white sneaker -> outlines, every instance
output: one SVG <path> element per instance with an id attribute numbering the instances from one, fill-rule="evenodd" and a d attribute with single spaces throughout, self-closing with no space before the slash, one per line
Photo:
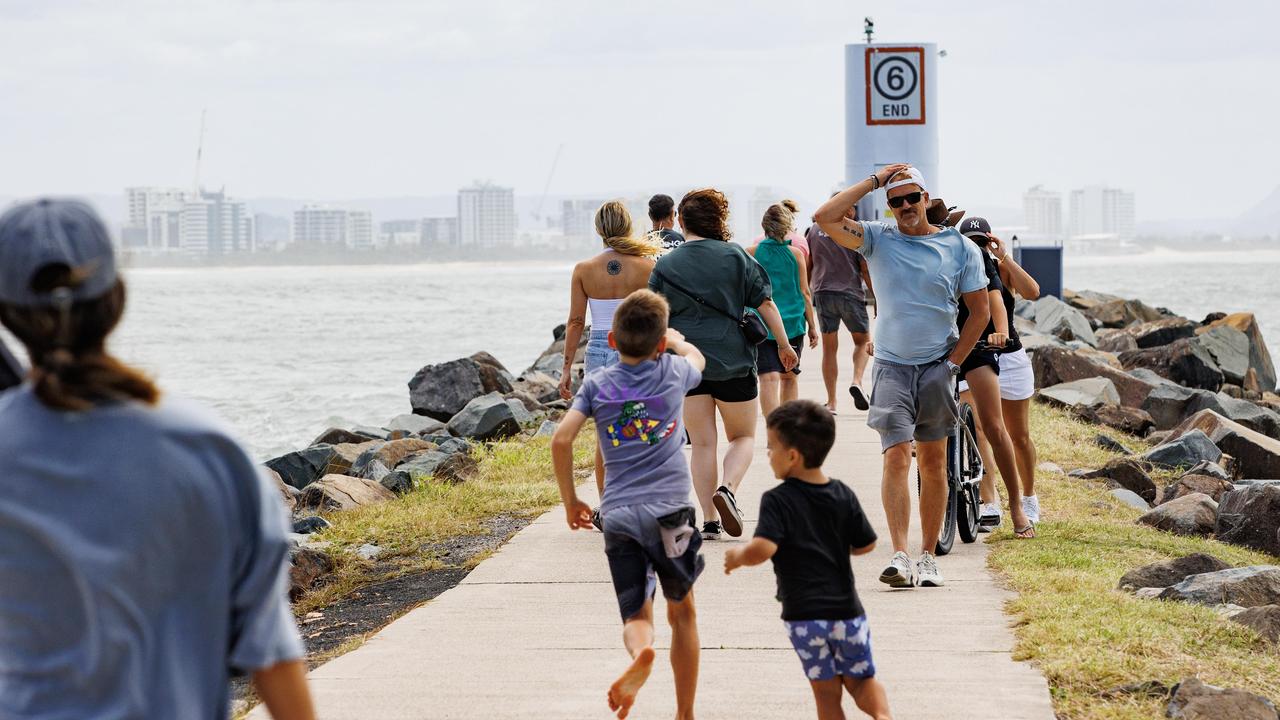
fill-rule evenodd
<path id="1" fill-rule="evenodd" d="M 987 533 L 991 532 L 1001 524 L 1002 518 L 1001 509 L 999 503 L 983 503 L 980 508 L 980 512 L 977 529 L 979 533 Z"/>
<path id="2" fill-rule="evenodd" d="M 898 551 L 894 554 L 889 565 L 883 570 L 880 576 L 880 581 L 894 588 L 914 588 L 910 556 L 905 552 Z"/>
<path id="3" fill-rule="evenodd" d="M 1022 508 L 1031 523 L 1036 524 L 1040 523 L 1040 509 L 1038 496 L 1022 496 Z"/>
<path id="4" fill-rule="evenodd" d="M 916 575 L 918 585 L 924 587 L 942 587 L 946 582 L 937 567 L 935 559 L 931 553 L 925 552 L 921 556 L 916 565 Z"/>

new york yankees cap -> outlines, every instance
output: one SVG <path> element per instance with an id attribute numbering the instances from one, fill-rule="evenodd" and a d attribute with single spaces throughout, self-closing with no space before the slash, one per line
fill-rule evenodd
<path id="1" fill-rule="evenodd" d="M 0 302 L 23 307 L 50 307 L 69 294 L 71 301 L 93 300 L 105 295 L 115 284 L 117 277 L 115 256 L 108 231 L 99 217 L 88 205 L 80 201 L 46 198 L 15 205 L 0 216 Z M 52 266 L 61 266 L 71 270 L 71 280 L 66 288 L 38 290 L 32 285 L 38 274 Z"/>
<path id="2" fill-rule="evenodd" d="M 991 231 L 991 227 L 985 218 L 975 216 L 963 220 L 958 227 L 962 234 L 968 237 L 980 237 L 985 238 Z"/>

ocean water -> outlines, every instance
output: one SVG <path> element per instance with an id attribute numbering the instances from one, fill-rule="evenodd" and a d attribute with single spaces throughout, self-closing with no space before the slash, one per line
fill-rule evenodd
<path id="1" fill-rule="evenodd" d="M 487 350 L 518 374 L 551 342 L 551 330 L 567 315 L 571 266 L 565 263 L 437 264 L 433 265 L 270 268 L 138 269 L 127 271 L 131 297 L 125 319 L 113 339 L 113 351 L 153 374 L 166 392 L 186 396 L 209 405 L 230 422 L 258 460 L 301 447 L 329 426 L 383 423 L 398 413 L 410 412 L 407 383 L 420 367 Z M 1162 253 L 1100 258 L 1068 258 L 1065 285 L 1139 298 L 1198 320 L 1211 311 L 1254 311 L 1272 345 L 1280 339 L 1280 253 Z"/>

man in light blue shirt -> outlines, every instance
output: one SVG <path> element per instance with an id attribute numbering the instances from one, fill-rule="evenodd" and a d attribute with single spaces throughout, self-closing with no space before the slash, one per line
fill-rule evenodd
<path id="1" fill-rule="evenodd" d="M 956 422 L 957 410 L 953 386 L 959 367 L 984 332 L 990 313 L 985 291 L 987 280 L 979 249 L 954 229 L 932 226 L 925 215 L 930 196 L 921 172 L 904 164 L 890 165 L 833 197 L 815 213 L 814 220 L 840 245 L 862 252 L 877 288 L 878 320 L 869 425 L 881 434 L 883 452 L 883 499 L 895 556 L 880 578 L 893 587 L 940 586 L 945 583 L 932 554 L 941 531 L 947 502 L 946 439 Z M 920 508 L 922 548 L 914 573 L 907 547 L 910 513 L 909 473 L 913 438 L 921 477 Z M 897 224 L 856 221 L 847 216 L 862 197 L 883 186 Z M 955 327 L 959 300 L 970 310 L 964 328 Z"/>

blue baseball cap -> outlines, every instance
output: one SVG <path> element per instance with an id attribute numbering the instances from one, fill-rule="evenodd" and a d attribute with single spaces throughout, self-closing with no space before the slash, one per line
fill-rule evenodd
<path id="1" fill-rule="evenodd" d="M 85 202 L 46 198 L 15 205 L 0 216 L 0 302 L 23 307 L 48 307 L 56 304 L 53 289 L 38 292 L 32 285 L 38 273 L 52 266 L 64 266 L 71 271 L 72 282 L 67 288 L 73 301 L 87 301 L 102 297 L 115 285 L 117 278 L 116 261 L 109 233 L 99 216 Z"/>

